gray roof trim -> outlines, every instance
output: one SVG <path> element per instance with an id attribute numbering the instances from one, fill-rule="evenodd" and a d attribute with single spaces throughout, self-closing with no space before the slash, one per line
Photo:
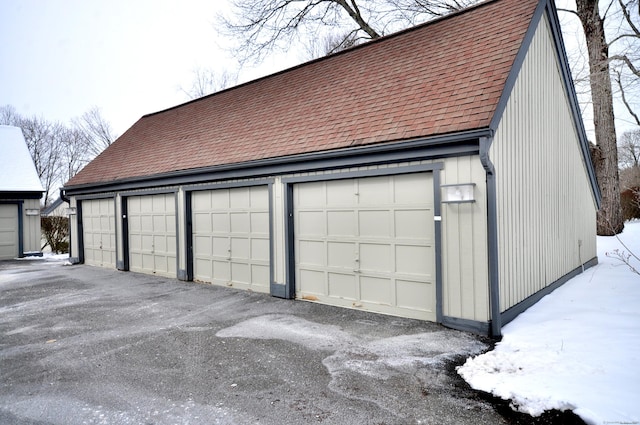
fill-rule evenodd
<path id="1" fill-rule="evenodd" d="M 43 192 L 39 191 L 0 191 L 0 199 L 5 200 L 12 200 L 33 199 L 41 199 Z"/>
<path id="2" fill-rule="evenodd" d="M 52 203 L 42 210 L 41 213 L 43 215 L 47 215 L 51 213 L 59 206 L 64 202 L 62 198 L 56 198 L 53 203 Z"/>
<path id="3" fill-rule="evenodd" d="M 534 36 L 542 17 L 546 14 L 551 29 L 556 55 L 564 86 L 579 139 L 580 147 L 596 205 L 600 209 L 601 195 L 589 150 L 589 142 L 587 138 L 567 57 L 564 45 L 556 8 L 552 0 L 541 0 L 535 11 L 528 29 L 505 84 L 504 89 L 490 124 L 492 130 L 496 131 L 501 119 Z"/>
<path id="4" fill-rule="evenodd" d="M 161 186 L 191 184 L 237 179 L 255 178 L 286 174 L 357 166 L 389 163 L 475 154 L 479 153 L 479 138 L 492 135 L 494 131 L 487 129 L 475 130 L 407 141 L 385 143 L 367 146 L 289 156 L 189 170 L 187 170 L 110 182 L 64 187 L 67 196 L 74 196 L 86 194 L 150 188 Z"/>

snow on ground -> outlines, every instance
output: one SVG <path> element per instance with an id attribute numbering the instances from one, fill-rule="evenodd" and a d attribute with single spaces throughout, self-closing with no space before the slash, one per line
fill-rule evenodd
<path id="1" fill-rule="evenodd" d="M 473 388 L 487 392 L 511 402 L 514 409 L 537 416 L 550 409 L 571 410 L 589 424 L 640 424 L 640 275 L 633 273 L 627 265 L 607 255 L 617 249 L 628 253 L 629 249 L 640 257 L 640 222 L 627 222 L 623 234 L 619 236 L 628 248 L 623 247 L 616 237 L 598 237 L 598 265 L 587 270 L 547 296 L 503 328 L 503 339 L 492 351 L 468 360 L 457 371 Z M 640 270 L 640 262 L 633 259 L 636 270 Z"/>

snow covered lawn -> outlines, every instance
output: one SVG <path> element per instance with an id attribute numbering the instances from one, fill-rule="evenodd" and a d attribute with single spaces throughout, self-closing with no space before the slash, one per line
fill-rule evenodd
<path id="1" fill-rule="evenodd" d="M 615 237 L 598 237 L 598 265 L 571 280 L 539 302 L 503 328 L 503 339 L 492 351 L 468 360 L 457 371 L 473 388 L 487 392 L 511 402 L 514 409 L 537 416 L 550 409 L 571 410 L 589 424 L 640 424 L 640 275 L 634 273 L 620 261 L 605 255 L 617 249 L 626 251 Z M 632 252 L 640 256 L 640 222 L 627 223 L 620 238 Z M 634 261 L 634 267 L 640 271 L 640 262 Z"/>

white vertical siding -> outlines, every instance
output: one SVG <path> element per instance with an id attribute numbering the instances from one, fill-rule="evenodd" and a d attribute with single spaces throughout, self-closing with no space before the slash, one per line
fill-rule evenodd
<path id="1" fill-rule="evenodd" d="M 486 174 L 477 155 L 444 159 L 445 165 L 441 175 L 441 184 L 475 183 L 474 192 L 476 203 L 442 204 L 442 261 L 443 283 L 443 315 L 453 317 L 486 322 L 489 318 L 489 301 L 487 243 L 487 219 Z"/>
<path id="2" fill-rule="evenodd" d="M 595 217 L 596 209 L 568 102 L 559 71 L 548 23 L 545 16 L 540 22 L 497 130 L 490 154 L 495 165 L 497 181 L 500 296 L 500 308 L 504 311 L 552 283 L 590 259 L 596 257 L 595 234 Z"/>
<path id="3" fill-rule="evenodd" d="M 23 252 L 41 252 L 41 227 L 40 214 L 32 215 L 27 215 L 25 211 L 30 210 L 40 211 L 40 199 L 25 199 L 23 205 Z"/>

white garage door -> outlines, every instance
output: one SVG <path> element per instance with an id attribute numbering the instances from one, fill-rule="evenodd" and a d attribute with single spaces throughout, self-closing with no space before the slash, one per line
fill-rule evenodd
<path id="1" fill-rule="evenodd" d="M 88 200 L 81 201 L 82 209 L 84 260 L 85 264 L 103 267 L 115 267 L 115 260 L 116 256 L 115 251 L 115 222 L 114 201 L 111 197 L 106 199 Z"/>
<path id="2" fill-rule="evenodd" d="M 160 275 L 167 277 L 176 277 L 176 217 L 175 213 L 176 205 L 175 193 L 154 195 L 134 196 L 127 198 L 127 206 L 129 241 L 129 271 Z"/>
<path id="3" fill-rule="evenodd" d="M 435 256 L 432 173 L 402 175 L 294 184 L 294 211 L 296 278 L 296 297 L 335 305 L 359 308 L 399 316 L 436 321 L 435 272 Z"/>
<path id="4" fill-rule="evenodd" d="M 18 214 L 18 206 L 13 204 L 0 204 L 0 259 L 10 259 L 18 257 L 19 253 Z"/>
<path id="5" fill-rule="evenodd" d="M 269 199 L 268 186 L 247 187 L 201 191 L 192 193 L 194 280 L 268 293 L 270 289 Z"/>

